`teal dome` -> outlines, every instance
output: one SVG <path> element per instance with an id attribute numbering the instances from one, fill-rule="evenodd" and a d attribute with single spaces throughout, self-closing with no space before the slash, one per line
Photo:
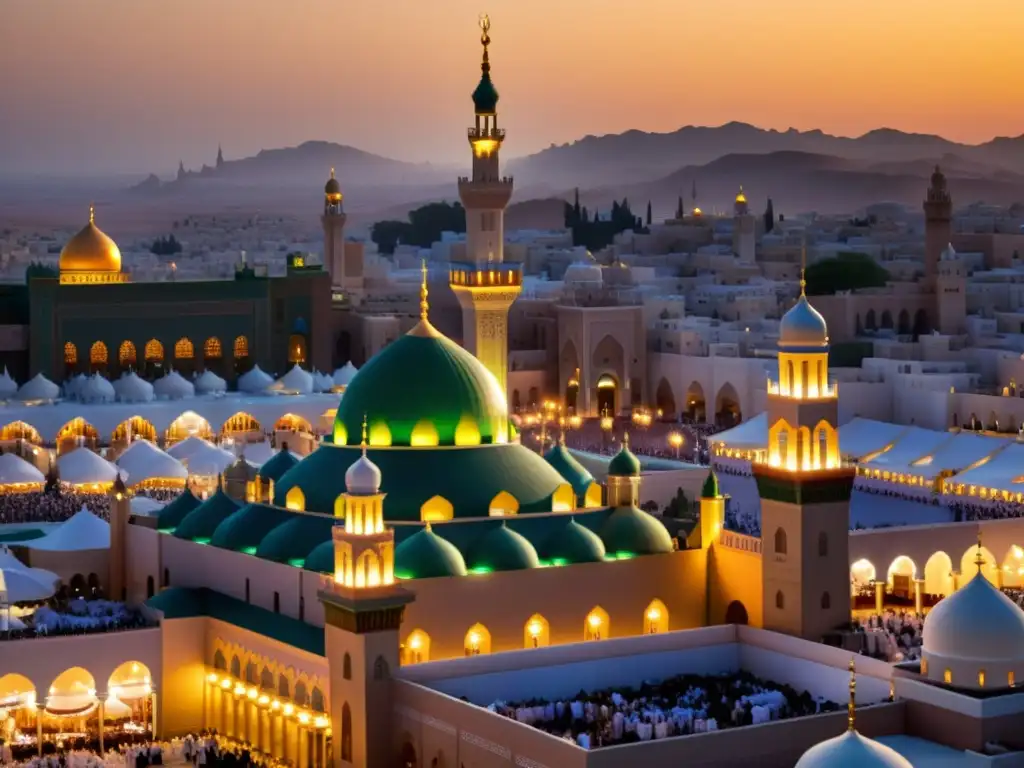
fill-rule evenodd
<path id="1" fill-rule="evenodd" d="M 662 523 L 649 514 L 635 507 L 621 507 L 615 509 L 601 527 L 600 536 L 607 550 L 613 553 L 627 553 L 631 555 L 645 555 L 667 553 L 674 551 L 672 538 Z"/>
<path id="2" fill-rule="evenodd" d="M 300 567 L 304 566 L 306 558 L 313 552 L 316 547 L 332 540 L 332 531 L 335 521 L 334 517 L 301 513 L 293 513 L 289 521 L 275 528 L 262 539 L 255 554 L 259 557 Z"/>
<path id="3" fill-rule="evenodd" d="M 215 493 L 186 515 L 174 531 L 174 536 L 178 538 L 196 540 L 205 540 L 209 541 L 220 524 L 240 509 L 241 504 L 226 493 L 221 487 Z"/>
<path id="4" fill-rule="evenodd" d="M 606 548 L 600 537 L 571 517 L 564 525 L 546 540 L 541 550 L 545 559 L 555 564 L 571 564 L 603 561 L 606 553 Z"/>
<path id="5" fill-rule="evenodd" d="M 246 504 L 221 522 L 214 531 L 210 540 L 211 546 L 254 554 L 263 538 L 275 528 L 289 521 L 294 514 L 281 508 L 260 504 Z"/>
<path id="6" fill-rule="evenodd" d="M 473 550 L 471 558 L 471 571 L 511 571 L 539 567 L 539 559 L 536 551 L 532 545 L 525 537 L 509 528 L 504 521 L 500 525 L 494 528 L 479 540 Z"/>
<path id="7" fill-rule="evenodd" d="M 608 475 L 612 476 L 623 477 L 639 476 L 641 471 L 641 466 L 639 461 L 635 455 L 629 450 L 628 438 L 624 438 L 622 447 L 617 455 L 610 460 L 608 467 Z"/>
<path id="8" fill-rule="evenodd" d="M 271 480 L 276 483 L 290 468 L 294 466 L 300 461 L 300 457 L 288 450 L 287 443 L 281 449 L 259 467 L 258 475 L 265 480 Z"/>
<path id="9" fill-rule="evenodd" d="M 361 444 L 364 417 L 369 418 L 369 446 L 440 446 L 504 443 L 509 439 L 507 401 L 496 379 L 475 356 L 434 329 L 427 320 L 422 320 L 414 329 L 383 349 L 361 368 L 346 389 L 337 411 L 333 443 L 354 446 Z"/>
<path id="10" fill-rule="evenodd" d="M 810 348 L 820 348 L 828 346 L 829 340 L 826 323 L 822 315 L 810 304 L 805 295 L 802 294 L 795 305 L 784 315 L 780 323 L 779 340 L 779 346 L 785 348 L 797 347 Z"/>
<path id="11" fill-rule="evenodd" d="M 188 514 L 202 503 L 189 489 L 185 489 L 181 494 L 161 509 L 157 517 L 157 530 L 174 530 Z"/>
<path id="12" fill-rule="evenodd" d="M 401 579 L 408 579 L 463 576 L 467 573 L 465 561 L 458 548 L 434 532 L 429 524 L 399 544 L 395 550 L 395 577 Z"/>
<path id="13" fill-rule="evenodd" d="M 472 97 L 476 114 L 481 115 L 491 115 L 495 114 L 499 95 L 490 77 L 489 72 L 484 72 L 476 88 L 473 92 Z"/>
<path id="14" fill-rule="evenodd" d="M 577 498 L 582 499 L 594 480 L 590 472 L 571 455 L 563 443 L 559 442 L 546 453 L 544 458 L 572 487 Z"/>
<path id="15" fill-rule="evenodd" d="M 701 497 L 707 499 L 720 498 L 721 496 L 719 484 L 717 476 L 713 470 L 710 470 L 702 488 Z"/>
<path id="16" fill-rule="evenodd" d="M 307 570 L 317 572 L 332 574 L 335 572 L 335 559 L 334 544 L 333 540 L 327 540 L 317 545 L 309 554 L 306 558 L 303 567 Z"/>

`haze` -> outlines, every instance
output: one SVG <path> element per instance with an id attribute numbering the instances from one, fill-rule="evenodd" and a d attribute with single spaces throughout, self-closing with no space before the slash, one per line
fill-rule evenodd
<path id="1" fill-rule="evenodd" d="M 471 117 L 470 95 L 479 72 L 478 12 L 492 15 L 494 78 L 501 94 L 500 118 L 509 131 L 507 155 L 519 155 L 588 135 L 638 129 L 668 132 L 686 124 L 715 125 L 737 119 L 770 128 L 818 129 L 852 136 L 882 126 L 973 142 L 1024 132 L 1019 106 L 1024 99 L 1023 7 L 1019 0 L 982 0 L 974 7 L 950 0 L 861 0 L 856 4 L 805 0 L 733 0 L 727 3 L 686 3 L 675 0 L 466 0 L 300 0 L 177 0 L 171 4 L 127 0 L 6 0 L 0 34 L 0 173 L 54 175 L 172 172 L 181 158 L 189 168 L 213 161 L 219 141 L 229 159 L 313 139 L 333 140 L 399 159 L 439 162 L 465 161 L 464 129 Z"/>

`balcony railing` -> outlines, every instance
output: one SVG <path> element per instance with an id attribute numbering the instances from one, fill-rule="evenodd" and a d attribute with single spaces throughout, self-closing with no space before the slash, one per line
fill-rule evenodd
<path id="1" fill-rule="evenodd" d="M 721 546 L 758 555 L 762 553 L 762 541 L 760 538 L 734 532 L 727 530 L 723 530 L 720 535 L 718 542 Z"/>
<path id="2" fill-rule="evenodd" d="M 503 141 L 505 137 L 505 129 L 501 128 L 492 128 L 488 129 L 471 127 L 468 130 L 468 136 L 469 140 L 486 139 L 497 141 Z"/>
<path id="3" fill-rule="evenodd" d="M 452 262 L 449 272 L 450 285 L 454 287 L 520 287 L 522 283 L 522 265 L 517 263 L 491 262 L 480 263 Z"/>
<path id="4" fill-rule="evenodd" d="M 822 390 L 817 387 L 810 387 L 806 393 L 802 388 L 794 389 L 788 385 L 784 387 L 780 381 L 773 381 L 769 379 L 767 383 L 767 393 L 770 395 L 777 395 L 802 400 L 822 400 L 834 398 L 838 396 L 838 381 L 829 381 Z"/>

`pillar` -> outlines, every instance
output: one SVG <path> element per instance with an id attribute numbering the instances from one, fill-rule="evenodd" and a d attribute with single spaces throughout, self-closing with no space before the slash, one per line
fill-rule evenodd
<path id="1" fill-rule="evenodd" d="M 884 609 L 884 591 L 886 582 L 877 580 L 874 582 L 875 590 L 875 605 L 876 613 L 881 614 Z"/>
<path id="2" fill-rule="evenodd" d="M 151 712 L 151 728 L 152 738 L 155 740 L 159 739 L 159 734 L 162 729 L 158 729 L 158 712 L 157 695 L 155 691 L 150 694 Z"/>
<path id="3" fill-rule="evenodd" d="M 301 725 L 296 725 L 296 734 L 297 758 L 296 762 L 297 768 L 309 768 L 308 763 L 308 732 L 306 728 Z"/>
<path id="4" fill-rule="evenodd" d="M 953 591 L 957 591 L 961 586 L 960 581 L 961 574 L 958 570 L 953 570 L 951 574 L 952 580 Z"/>
<path id="5" fill-rule="evenodd" d="M 923 579 L 915 578 L 914 581 L 915 611 L 919 615 L 922 611 L 922 597 Z"/>
<path id="6" fill-rule="evenodd" d="M 279 755 L 276 750 L 276 735 L 277 717 L 274 710 L 270 709 L 267 713 L 268 723 L 268 751 L 271 756 L 276 759 L 284 757 Z"/>
<path id="7" fill-rule="evenodd" d="M 98 734 L 99 754 L 102 755 L 105 753 L 104 742 L 104 730 L 105 708 L 103 699 L 100 697 L 98 705 Z"/>
<path id="8" fill-rule="evenodd" d="M 37 702 L 36 709 L 36 720 L 37 742 L 37 753 L 39 757 L 43 757 L 43 740 L 42 717 L 42 710 Z"/>

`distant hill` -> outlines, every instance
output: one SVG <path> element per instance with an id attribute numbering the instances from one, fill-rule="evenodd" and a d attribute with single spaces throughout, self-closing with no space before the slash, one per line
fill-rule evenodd
<path id="1" fill-rule="evenodd" d="M 833 136 L 819 130 L 801 131 L 793 129 L 782 131 L 762 129 L 742 122 L 732 122 L 717 127 L 687 126 L 669 133 L 649 133 L 636 130 L 602 136 L 587 136 L 571 143 L 551 147 L 535 154 L 512 160 L 508 171 L 527 184 L 545 183 L 556 189 L 579 186 L 589 187 L 636 182 L 658 178 L 667 168 L 703 165 L 727 155 L 736 154 L 746 155 L 797 152 L 878 163 L 940 158 L 947 155 L 1017 172 L 1024 172 L 1024 137 L 995 139 L 983 145 L 962 145 L 935 135 L 906 133 L 888 128 L 877 129 L 855 138 Z"/>

